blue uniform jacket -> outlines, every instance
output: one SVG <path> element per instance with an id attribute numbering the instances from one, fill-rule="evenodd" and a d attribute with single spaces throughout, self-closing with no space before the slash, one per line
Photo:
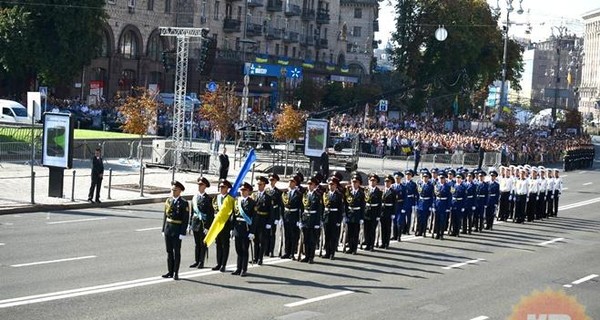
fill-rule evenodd
<path id="1" fill-rule="evenodd" d="M 404 195 L 405 195 L 403 208 L 407 211 L 405 212 L 410 212 L 411 209 L 412 211 L 412 207 L 416 205 L 418 197 L 419 194 L 417 189 L 417 185 L 414 181 L 410 180 L 406 182 L 405 187 L 405 191 Z"/>
<path id="2" fill-rule="evenodd" d="M 417 209 L 421 211 L 427 211 L 432 207 L 434 198 L 434 187 L 432 183 L 430 182 L 426 182 L 428 183 L 422 183 L 422 184 L 419 188 L 419 199 Z"/>
<path id="3" fill-rule="evenodd" d="M 499 183 L 496 181 L 491 181 L 488 188 L 489 194 L 487 204 L 488 207 L 497 205 L 499 200 L 499 196 L 500 192 L 499 187 Z"/>
<path id="4" fill-rule="evenodd" d="M 447 183 L 441 184 L 443 183 L 437 183 L 435 190 L 436 199 L 435 204 L 435 208 L 438 213 L 442 213 L 446 211 L 451 203 L 452 194 L 451 193 L 451 186 Z"/>
<path id="5" fill-rule="evenodd" d="M 455 184 L 452 188 L 452 209 L 455 210 L 459 210 L 464 209 L 466 202 L 465 204 L 466 198 L 466 187 L 464 183 L 460 184 L 455 183 Z"/>
<path id="6" fill-rule="evenodd" d="M 476 195 L 476 206 L 479 207 L 483 207 L 488 204 L 487 203 L 488 191 L 488 184 L 485 182 L 479 182 L 478 184 L 477 182 Z"/>

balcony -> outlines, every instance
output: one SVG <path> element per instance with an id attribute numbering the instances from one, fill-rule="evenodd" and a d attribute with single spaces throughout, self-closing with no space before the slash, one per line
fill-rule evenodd
<path id="1" fill-rule="evenodd" d="M 240 20 L 236 19 L 229 18 L 225 18 L 224 20 L 223 31 L 227 33 L 238 32 L 240 32 L 241 22 Z"/>
<path id="2" fill-rule="evenodd" d="M 303 46 L 314 46 L 314 38 L 312 35 L 308 35 L 306 36 L 302 36 L 300 44 Z"/>
<path id="3" fill-rule="evenodd" d="M 319 8 L 317 12 L 316 19 L 317 24 L 329 24 L 330 20 L 329 10 Z"/>
<path id="4" fill-rule="evenodd" d="M 289 43 L 295 43 L 299 42 L 300 35 L 296 32 L 287 32 L 284 36 L 284 42 Z"/>
<path id="5" fill-rule="evenodd" d="M 307 21 L 314 20 L 315 18 L 315 10 L 306 8 L 303 8 L 302 11 L 301 18 L 303 21 Z"/>
<path id="6" fill-rule="evenodd" d="M 261 36 L 262 34 L 262 25 L 260 24 L 248 23 L 247 27 L 246 34 L 248 37 L 252 37 Z"/>
<path id="7" fill-rule="evenodd" d="M 286 4 L 286 6 L 284 12 L 287 17 L 296 16 L 300 16 L 302 12 L 302 11 L 299 5 L 290 4 Z"/>
<path id="8" fill-rule="evenodd" d="M 373 23 L 373 31 L 375 32 L 379 32 L 379 24 L 378 20 L 374 20 Z"/>
<path id="9" fill-rule="evenodd" d="M 328 47 L 328 39 L 323 38 L 321 39 L 317 39 L 316 42 L 316 48 L 319 49 L 327 49 Z"/>
<path id="10" fill-rule="evenodd" d="M 274 12 L 280 12 L 282 11 L 283 3 L 281 0 L 268 0 L 267 7 L 267 11 Z"/>
<path id="11" fill-rule="evenodd" d="M 264 6 L 264 1 L 262 0 L 247 0 L 247 5 L 252 8 L 255 7 L 260 7 Z"/>
<path id="12" fill-rule="evenodd" d="M 266 33 L 265 35 L 268 41 L 269 40 L 278 40 L 282 39 L 283 35 L 283 31 L 282 29 L 274 28 L 268 28 Z"/>

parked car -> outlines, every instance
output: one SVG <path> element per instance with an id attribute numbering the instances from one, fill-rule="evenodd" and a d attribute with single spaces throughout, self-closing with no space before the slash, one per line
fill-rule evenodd
<path id="1" fill-rule="evenodd" d="M 0 118 L 0 122 L 11 123 L 31 124 L 31 117 L 28 116 L 26 108 L 18 102 L 10 100 L 6 100 L 0 99 L 0 105 L 1 111 Z"/>

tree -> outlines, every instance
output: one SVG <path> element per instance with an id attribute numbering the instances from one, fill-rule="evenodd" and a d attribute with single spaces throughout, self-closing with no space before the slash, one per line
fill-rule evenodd
<path id="1" fill-rule="evenodd" d="M 75 2 L 71 0 L 23 0 L 2 5 L 7 8 L 0 12 L 0 39 L 13 39 L 17 36 L 18 41 L 11 41 L 9 47 L 0 48 L 0 69 L 11 70 L 6 76 L 6 81 L 18 81 L 22 83 L 21 88 L 15 89 L 21 91 L 26 90 L 24 78 L 38 79 L 48 85 L 61 85 L 68 84 L 97 55 L 102 44 L 102 35 L 100 31 L 108 17 L 104 10 L 105 0 L 79 0 Z"/>
<path id="2" fill-rule="evenodd" d="M 287 142 L 286 155 L 286 164 L 284 170 L 284 175 L 287 175 L 287 164 L 289 156 L 289 143 L 293 140 L 299 139 L 301 137 L 303 128 L 305 123 L 306 115 L 296 109 L 291 105 L 284 105 L 281 114 L 278 115 L 277 120 L 277 124 L 274 133 L 274 138 Z"/>
<path id="3" fill-rule="evenodd" d="M 205 92 L 201 97 L 202 105 L 199 111 L 200 115 L 210 123 L 212 128 L 218 129 L 222 134 L 222 139 L 226 140 L 228 138 L 233 136 L 235 132 L 234 124 L 237 122 L 240 117 L 240 108 L 241 106 L 240 99 L 236 97 L 234 92 L 235 86 L 229 86 L 222 84 L 220 84 L 215 92 Z"/>
<path id="4" fill-rule="evenodd" d="M 486 89 L 495 80 L 501 78 L 501 66 L 503 51 L 503 34 L 498 28 L 498 16 L 494 15 L 486 2 L 481 0 L 399 0 L 395 8 L 397 16 L 396 29 L 392 36 L 395 45 L 391 50 L 392 58 L 398 72 L 407 79 L 403 85 L 409 88 L 404 99 L 411 112 L 420 112 L 426 107 L 432 112 L 450 114 L 452 110 L 451 106 L 455 96 L 459 96 L 461 109 L 466 110 L 472 106 L 471 93 Z M 522 55 L 520 47 L 512 39 L 509 44 L 507 65 L 509 70 L 506 77 L 516 86 L 522 70 Z M 448 38 L 442 42 L 435 40 L 434 33 L 440 24 L 444 24 L 448 32 Z M 471 105 L 464 109 L 465 104 Z"/>
<path id="5" fill-rule="evenodd" d="M 304 110 L 313 111 L 320 110 L 323 96 L 322 88 L 315 83 L 312 79 L 307 78 L 302 81 L 298 87 L 294 92 L 294 96 L 296 100 L 301 100 L 301 108 Z"/>

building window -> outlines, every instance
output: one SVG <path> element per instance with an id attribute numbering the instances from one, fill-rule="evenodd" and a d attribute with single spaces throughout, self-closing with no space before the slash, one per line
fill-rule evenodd
<path id="1" fill-rule="evenodd" d="M 353 29 L 353 34 L 351 34 L 355 37 L 361 37 L 361 27 L 356 27 L 356 25 Z"/>
<path id="2" fill-rule="evenodd" d="M 296 47 L 292 47 L 292 58 L 296 58 Z"/>
<path id="3" fill-rule="evenodd" d="M 275 55 L 278 56 L 279 56 L 280 52 L 280 45 L 278 44 L 276 44 L 275 49 Z"/>
<path id="4" fill-rule="evenodd" d="M 147 10 L 149 11 L 153 11 L 154 9 L 154 0 L 148 0 L 147 5 Z"/>
<path id="5" fill-rule="evenodd" d="M 154 33 L 151 37 L 148 44 L 148 58 L 149 58 L 154 61 L 158 61 L 160 59 L 162 51 L 163 51 L 162 44 L 160 38 L 157 33 Z"/>
<path id="6" fill-rule="evenodd" d="M 106 31 L 102 31 L 102 41 L 100 49 L 98 55 L 99 53 L 99 57 L 109 57 L 110 55 L 110 42 L 109 37 Z"/>
<path id="7" fill-rule="evenodd" d="M 171 0 L 165 0 L 165 13 L 171 13 Z"/>
<path id="8" fill-rule="evenodd" d="M 354 18 L 359 19 L 363 18 L 362 17 L 362 9 L 360 8 L 355 8 L 354 13 Z"/>
<path id="9" fill-rule="evenodd" d="M 133 31 L 129 30 L 124 33 L 121 38 L 120 47 L 120 51 L 124 58 L 129 59 L 133 59 L 137 58 L 138 54 L 138 46 L 136 36 Z"/>
<path id="10" fill-rule="evenodd" d="M 219 20 L 219 9 L 220 3 L 219 1 L 215 1 L 214 10 L 214 17 L 213 15 L 214 20 Z"/>

